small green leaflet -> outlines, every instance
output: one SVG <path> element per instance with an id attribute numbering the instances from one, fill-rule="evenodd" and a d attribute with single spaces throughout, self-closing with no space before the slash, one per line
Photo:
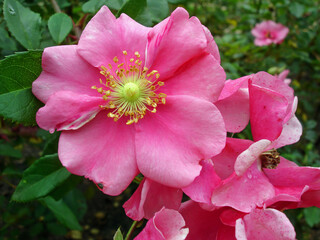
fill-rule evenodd
<path id="1" fill-rule="evenodd" d="M 113 238 L 113 240 L 123 240 L 123 235 L 122 235 L 120 227 L 119 227 L 116 232 Z"/>
<path id="2" fill-rule="evenodd" d="M 63 13 L 56 13 L 49 18 L 48 23 L 48 27 L 51 35 L 55 42 L 59 44 L 64 40 L 72 29 L 73 26 L 71 18 L 67 15 Z"/>
<path id="3" fill-rule="evenodd" d="M 42 51 L 30 51 L 15 54 L 7 57 L 3 60 L 0 61 L 0 116 L 27 125 L 32 125 L 36 124 L 35 115 L 38 109 L 43 105 L 31 92 L 32 83 L 40 74 L 42 70 L 41 65 L 41 61 Z"/>

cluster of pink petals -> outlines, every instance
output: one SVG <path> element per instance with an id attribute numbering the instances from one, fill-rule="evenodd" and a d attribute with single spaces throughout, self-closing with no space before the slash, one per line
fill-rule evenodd
<path id="1" fill-rule="evenodd" d="M 213 103 L 217 101 L 225 81 L 225 73 L 221 66 L 218 49 L 208 29 L 201 25 L 200 21 L 194 17 L 189 18 L 187 11 L 181 8 L 176 9 L 171 16 L 152 28 L 142 26 L 123 13 L 117 20 L 105 5 L 88 23 L 82 34 L 78 45 L 58 46 L 45 49 L 42 58 L 43 72 L 33 84 L 32 92 L 46 105 L 37 112 L 37 122 L 40 127 L 51 132 L 62 131 L 59 142 L 58 154 L 62 163 L 71 173 L 85 176 L 100 186 L 103 192 L 110 195 L 118 195 L 130 184 L 136 175 L 140 172 L 149 179 L 167 186 L 180 188 L 188 185 L 200 174 L 201 168 L 200 161 L 219 154 L 225 145 L 226 133 L 224 122 L 219 110 Z M 99 107 L 105 103 L 101 95 L 90 87 L 99 85 L 101 66 L 117 66 L 113 61 L 114 57 L 118 57 L 120 63 L 125 61 L 123 51 L 127 52 L 129 60 L 138 50 L 143 65 L 151 70 L 157 70 L 160 74 L 159 80 L 165 83 L 160 90 L 167 95 L 166 104 L 157 106 L 157 113 L 148 113 L 137 123 L 128 126 L 124 116 L 116 122 L 107 117 L 108 111 Z"/>
<path id="2" fill-rule="evenodd" d="M 268 20 L 269 21 L 264 21 L 258 24 L 253 28 L 251 32 L 254 37 L 255 37 L 254 44 L 258 46 L 262 46 L 269 45 L 273 43 L 275 44 L 279 44 L 283 42 L 289 31 L 289 29 L 281 24 Z"/>
<path id="3" fill-rule="evenodd" d="M 264 72 L 259 73 L 226 82 L 225 86 L 216 104 L 224 117 L 228 131 L 235 131 L 239 132 L 244 129 L 250 119 L 253 140 L 227 138 L 226 145 L 222 152 L 212 158 L 201 161 L 202 169 L 199 176 L 189 185 L 181 189 L 177 188 L 169 188 L 145 179 L 134 194 L 124 205 L 127 215 L 133 219 L 138 220 L 143 218 L 150 219 L 162 206 L 179 212 L 185 220 L 185 227 L 189 229 L 189 233 L 185 239 L 227 239 L 254 239 L 282 239 L 295 240 L 295 232 L 293 227 L 282 211 L 288 209 L 316 206 L 320 208 L 320 168 L 306 167 L 300 167 L 280 156 L 280 163 L 273 169 L 267 169 L 262 166 L 261 154 L 269 150 L 280 148 L 298 141 L 302 132 L 301 125 L 295 116 L 297 101 L 292 89 L 284 82 L 282 77 L 275 77 Z M 181 204 L 181 190 L 193 200 Z M 228 111 L 228 106 L 232 108 L 234 112 Z"/>
<path id="4" fill-rule="evenodd" d="M 123 206 L 127 215 L 134 220 L 148 219 L 146 226 L 135 239 L 176 240 L 228 239 L 249 240 L 295 240 L 295 230 L 282 211 L 288 209 L 315 206 L 320 207 L 320 168 L 300 167 L 280 156 L 280 163 L 269 169 L 264 166 L 263 154 L 297 142 L 302 134 L 302 127 L 295 115 L 298 100 L 287 78 L 288 70 L 275 77 L 263 71 L 225 82 L 225 73 L 220 64 L 220 54 L 211 34 L 195 17 L 189 18 L 187 11 L 179 7 L 169 17 L 152 28 L 143 27 L 123 13 L 117 20 L 107 7 L 102 7 L 85 28 L 78 45 L 52 47 L 45 49 L 42 60 L 43 72 L 33 84 L 33 93 L 46 105 L 37 112 L 37 125 L 51 132 L 61 131 L 58 154 L 62 163 L 71 173 L 84 176 L 95 182 L 105 194 L 118 195 L 130 184 L 137 174 L 142 173 L 144 178 L 135 192 Z M 160 90 L 167 95 L 165 104 L 158 106 L 155 114 L 148 113 L 138 122 L 128 126 L 124 118 L 116 122 L 107 116 L 109 110 L 99 107 L 106 102 L 97 91 L 93 91 L 91 87 L 99 84 L 101 67 L 110 64 L 114 68 L 113 58 L 118 57 L 120 62 L 125 62 L 124 50 L 129 59 L 139 52 L 143 66 L 150 70 L 157 70 L 160 74 L 159 80 L 166 84 Z M 288 33 L 287 28 L 270 20 L 257 25 L 252 31 L 256 45 L 280 44 Z M 252 140 L 232 138 L 226 138 L 226 132 L 237 133 L 245 129 L 250 121 Z M 189 201 L 182 203 L 183 193 L 190 197 Z"/>

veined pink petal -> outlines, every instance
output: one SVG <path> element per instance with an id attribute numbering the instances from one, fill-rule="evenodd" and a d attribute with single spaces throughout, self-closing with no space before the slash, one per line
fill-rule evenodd
<path id="1" fill-rule="evenodd" d="M 117 20 L 106 6 L 103 6 L 98 12 L 90 21 L 82 33 L 78 46 L 78 53 L 95 67 L 99 67 L 102 65 L 106 66 L 109 64 L 113 64 L 113 58 L 117 56 L 121 64 L 124 60 L 124 55 L 122 54 L 123 50 L 128 52 L 127 58 L 129 59 L 134 56 L 135 51 L 138 51 L 141 56 L 140 58 L 144 63 L 145 52 L 147 41 L 147 35 L 150 29 L 136 22 L 123 13 Z"/>
<path id="2" fill-rule="evenodd" d="M 164 208 L 157 212 L 153 218 L 149 220 L 146 226 L 143 230 L 134 240 L 183 240 L 187 237 L 189 230 L 188 228 L 184 228 L 185 222 L 183 218 L 179 212 L 174 210 Z"/>
<path id="3" fill-rule="evenodd" d="M 288 102 L 284 96 L 278 93 L 268 89 L 252 84 L 249 85 L 250 107 L 250 119 L 252 134 L 254 141 L 257 141 L 263 139 L 267 139 L 272 141 L 276 139 L 280 136 L 283 126 L 286 115 L 287 114 Z"/>
<path id="4" fill-rule="evenodd" d="M 213 190 L 218 186 L 221 181 L 219 177 L 215 172 L 212 161 L 210 160 L 205 160 L 201 161 L 202 169 L 199 176 L 195 178 L 195 179 L 191 184 L 186 187 L 182 189 L 184 193 L 188 195 L 193 201 L 209 204 L 211 204 L 211 198 Z"/>
<path id="5" fill-rule="evenodd" d="M 156 114 L 147 116 L 136 125 L 136 144 L 137 160 L 139 169 L 144 176 L 162 184 L 173 187 L 184 187 L 190 184 L 200 173 L 201 167 L 199 163 L 202 159 L 207 159 L 221 152 L 225 144 L 226 138 L 226 134 L 223 121 L 220 113 L 212 103 L 197 98 L 186 96 L 168 96 L 166 104 L 158 107 Z"/>
<path id="6" fill-rule="evenodd" d="M 71 91 L 78 94 L 84 94 L 94 96 L 101 96 L 96 90 L 92 90 L 91 86 L 99 84 L 99 79 L 101 76 L 98 69 L 93 67 L 82 58 L 76 51 L 77 46 L 73 45 L 68 45 L 66 46 L 58 46 L 46 48 L 45 49 L 42 56 L 42 68 L 43 70 L 38 79 L 33 82 L 32 89 L 33 94 L 40 100 L 45 103 L 46 103 L 51 95 L 59 91 Z"/>
<path id="7" fill-rule="evenodd" d="M 272 198 L 275 194 L 274 187 L 268 180 L 264 173 L 260 171 L 255 163 L 241 176 L 237 176 L 235 173 L 227 179 L 222 182 L 222 184 L 213 191 L 212 200 L 212 204 L 217 207 L 229 206 L 239 211 L 244 212 L 249 212 L 257 206 L 261 207 L 266 200 Z"/>
<path id="8" fill-rule="evenodd" d="M 60 160 L 65 167 L 72 173 L 78 175 L 83 175 L 98 184 L 102 184 L 102 190 L 105 194 L 114 195 L 118 195 L 130 184 L 134 177 L 139 173 L 136 165 L 134 143 L 134 128 L 125 124 L 121 119 L 115 123 L 112 119 L 107 117 L 107 111 L 99 113 L 92 121 L 79 129 L 74 131 L 65 131 L 61 134 L 59 142 L 58 152 Z"/>
<path id="9" fill-rule="evenodd" d="M 155 182 L 148 179 L 144 179 L 140 184 L 138 188 L 127 202 L 123 206 L 125 210 L 127 216 L 134 220 L 138 221 L 144 218 L 149 219 L 153 217 L 155 213 L 162 209 L 164 207 L 168 209 L 173 209 L 178 210 L 180 206 L 182 198 L 182 192 L 180 189 L 167 187 L 161 184 Z"/>
<path id="10" fill-rule="evenodd" d="M 204 99 L 211 102 L 217 101 L 217 100 L 224 85 L 226 76 L 223 69 L 213 56 L 209 55 L 205 55 L 192 59 L 188 62 L 187 62 L 177 70 L 173 76 L 166 80 L 165 85 L 161 87 L 161 91 L 169 95 L 187 95 L 196 97 Z"/>
<path id="11" fill-rule="evenodd" d="M 291 223 L 284 213 L 274 209 L 254 209 L 251 213 L 236 221 L 236 236 L 237 240 L 291 240 L 295 240 L 296 235 L 293 227 Z"/>
<path id="12" fill-rule="evenodd" d="M 74 92 L 66 91 L 59 91 L 52 95 L 47 102 L 45 106 L 40 109 L 39 110 L 36 115 L 37 122 L 40 127 L 53 133 L 55 129 L 59 131 L 66 130 L 75 130 L 81 127 L 85 124 L 93 119 L 98 113 L 102 109 L 98 106 L 103 103 L 103 99 L 100 97 L 94 97 L 86 95 L 76 94 Z"/>
<path id="13" fill-rule="evenodd" d="M 234 168 L 235 169 L 235 173 L 239 176 L 243 175 L 247 170 L 259 157 L 262 152 L 269 147 L 271 143 L 269 140 L 263 139 L 259 141 L 254 143 L 246 150 L 239 155 L 236 160 Z"/>
<path id="14" fill-rule="evenodd" d="M 146 65 L 149 69 L 154 69 L 158 70 L 163 80 L 164 80 L 174 75 L 177 69 L 190 60 L 203 54 L 207 54 L 207 39 L 200 22 L 197 18 L 189 19 L 189 14 L 184 8 L 177 8 L 165 22 L 167 24 L 160 23 L 160 25 L 156 25 L 148 34 L 147 60 Z"/>
<path id="15" fill-rule="evenodd" d="M 249 147 L 253 142 L 249 140 L 233 138 L 227 138 L 226 145 L 222 152 L 212 158 L 214 165 L 215 172 L 217 173 L 220 178 L 225 179 L 231 175 L 234 171 L 234 165 L 236 160 L 240 153 L 241 153 L 249 148 Z"/>

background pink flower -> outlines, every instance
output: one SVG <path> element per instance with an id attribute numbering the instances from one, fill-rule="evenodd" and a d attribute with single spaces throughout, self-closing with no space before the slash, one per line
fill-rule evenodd
<path id="1" fill-rule="evenodd" d="M 264 21 L 258 24 L 253 28 L 251 32 L 254 37 L 255 37 L 254 44 L 258 46 L 260 46 L 269 45 L 273 43 L 275 44 L 279 44 L 284 40 L 287 35 L 289 31 L 289 29 L 281 24 L 278 23 L 278 24 L 270 20 L 266 21 Z"/>

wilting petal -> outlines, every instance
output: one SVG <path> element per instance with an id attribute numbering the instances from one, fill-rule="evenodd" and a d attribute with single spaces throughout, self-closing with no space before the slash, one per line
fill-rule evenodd
<path id="1" fill-rule="evenodd" d="M 138 51 L 141 56 L 140 58 L 143 62 L 147 41 L 147 35 L 150 29 L 136 22 L 123 13 L 117 20 L 106 6 L 103 6 L 87 25 L 80 38 L 78 46 L 78 53 L 94 66 L 99 67 L 102 65 L 106 66 L 109 64 L 113 64 L 113 58 L 117 56 L 120 63 L 124 61 L 124 55 L 122 54 L 123 50 L 128 52 L 127 58 L 129 59 L 134 56 L 135 51 Z"/>
<path id="2" fill-rule="evenodd" d="M 243 175 L 250 166 L 258 159 L 260 155 L 264 150 L 270 146 L 271 142 L 268 140 L 263 139 L 259 141 L 254 143 L 246 150 L 239 155 L 236 160 L 234 168 L 235 169 L 235 173 L 239 176 Z"/>
<path id="3" fill-rule="evenodd" d="M 78 94 L 84 94 L 94 96 L 102 96 L 95 90 L 91 89 L 91 86 L 99 84 L 99 79 L 101 76 L 98 69 L 93 67 L 82 58 L 76 51 L 77 46 L 73 45 L 68 45 L 66 46 L 58 46 L 46 48 L 43 53 L 42 58 L 42 68 L 43 70 L 38 79 L 33 82 L 32 89 L 33 94 L 40 100 L 45 103 L 47 102 L 50 96 L 59 91 L 71 91 Z"/>
<path id="4" fill-rule="evenodd" d="M 180 189 L 168 187 L 155 182 L 148 179 L 144 179 L 140 184 L 138 188 L 127 202 L 123 206 L 125 210 L 127 216 L 134 220 L 140 220 L 143 218 L 149 219 L 153 217 L 155 213 L 162 209 L 164 207 L 169 209 L 173 209 L 178 210 L 180 206 L 182 198 L 182 192 Z"/>
<path id="5" fill-rule="evenodd" d="M 196 98 L 185 96 L 167 96 L 167 104 L 159 106 L 156 114 L 147 116 L 136 125 L 136 142 L 137 160 L 139 169 L 144 176 L 162 184 L 173 187 L 184 187 L 190 184 L 200 173 L 201 167 L 199 163 L 202 159 L 207 159 L 221 152 L 225 144 L 226 136 L 224 125 L 221 115 L 214 105 L 209 102 Z"/>
<path id="6" fill-rule="evenodd" d="M 281 212 L 274 209 L 254 209 L 251 213 L 236 221 L 236 236 L 237 240 L 291 240 L 295 240 L 296 235 L 293 227 L 291 223 L 284 213 Z"/>
<path id="7" fill-rule="evenodd" d="M 94 97 L 86 95 L 75 94 L 74 92 L 64 91 L 59 91 L 51 96 L 44 107 L 41 108 L 37 113 L 36 117 L 38 125 L 42 128 L 51 132 L 52 133 L 55 129 L 59 131 L 64 130 L 75 130 L 81 127 L 85 124 L 93 119 L 101 109 L 101 108 L 98 106 L 104 102 L 101 97 Z"/>
<path id="8" fill-rule="evenodd" d="M 149 220 L 146 226 L 143 230 L 134 240 L 184 240 L 188 234 L 189 230 L 188 228 L 184 228 L 185 222 L 183 218 L 179 212 L 174 210 L 164 208 L 157 212 L 153 218 Z"/>
<path id="9" fill-rule="evenodd" d="M 58 151 L 60 160 L 65 167 L 72 173 L 78 175 L 83 175 L 98 184 L 102 184 L 102 191 L 107 194 L 112 195 L 118 195 L 130 184 L 134 177 L 139 173 L 136 165 L 134 143 L 134 127 L 128 126 L 121 120 L 115 123 L 111 118 L 108 118 L 106 112 L 100 112 L 92 121 L 76 131 L 66 131 L 62 132 L 59 142 L 59 146 Z"/>

